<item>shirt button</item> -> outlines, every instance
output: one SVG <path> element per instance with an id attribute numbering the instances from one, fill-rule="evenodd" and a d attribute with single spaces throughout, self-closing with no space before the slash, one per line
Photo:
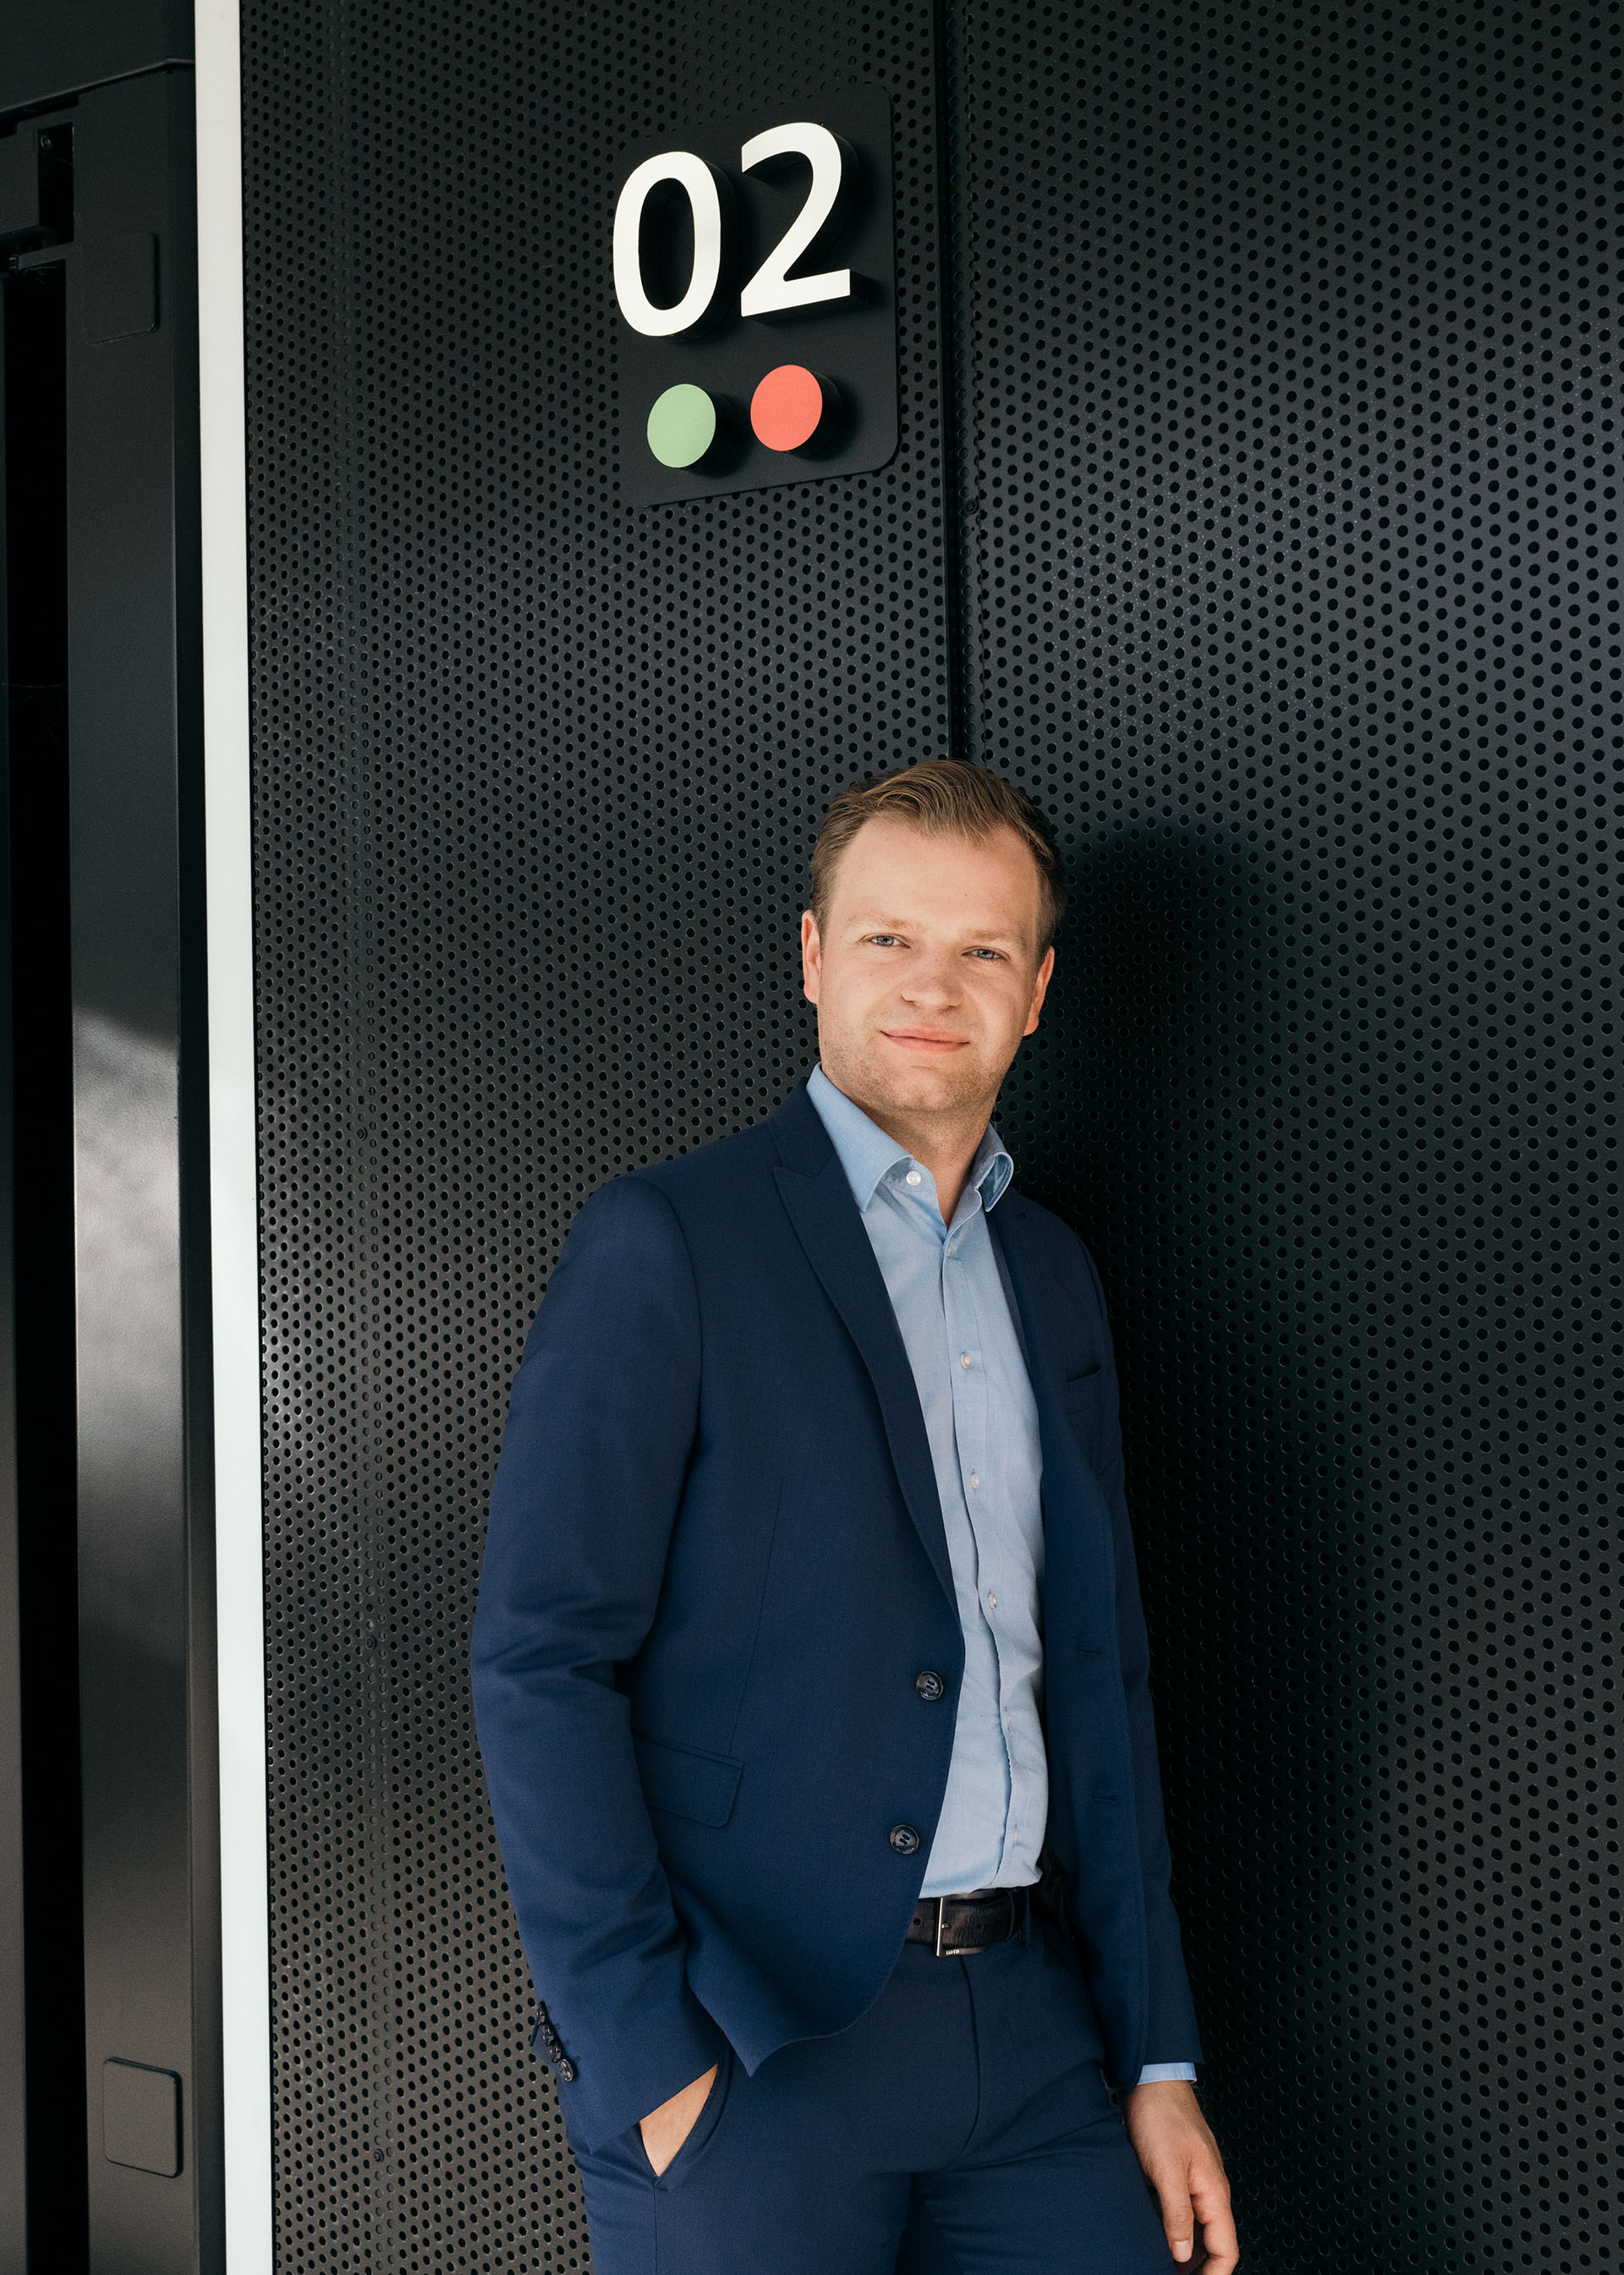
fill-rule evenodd
<path id="1" fill-rule="evenodd" d="M 899 1856 L 910 1856 L 917 1853 L 921 1844 L 919 1833 L 909 1824 L 899 1824 L 892 1828 L 888 1836 L 889 1844 Z"/>
<path id="2" fill-rule="evenodd" d="M 994 1610 L 997 1606 L 998 1599 L 995 1593 L 989 1591 L 988 1599 L 989 1606 Z"/>
<path id="3" fill-rule="evenodd" d="M 979 1483 L 978 1473 L 971 1472 L 968 1482 L 972 1489 L 978 1488 Z"/>
<path id="4" fill-rule="evenodd" d="M 971 1355 L 967 1352 L 961 1352 L 959 1360 L 962 1369 L 970 1369 L 973 1363 Z"/>
<path id="5" fill-rule="evenodd" d="M 911 1187 L 918 1187 L 922 1182 L 921 1173 L 916 1169 L 911 1169 L 906 1173 L 905 1183 Z"/>

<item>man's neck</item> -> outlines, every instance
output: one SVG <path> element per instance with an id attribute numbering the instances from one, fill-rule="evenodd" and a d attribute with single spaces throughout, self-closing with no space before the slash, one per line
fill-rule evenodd
<path id="1" fill-rule="evenodd" d="M 866 1116 L 913 1157 L 933 1176 L 943 1221 L 950 1223 L 990 1119 L 995 1096 L 949 1114 L 911 1116 L 886 1104 L 844 1092 Z"/>

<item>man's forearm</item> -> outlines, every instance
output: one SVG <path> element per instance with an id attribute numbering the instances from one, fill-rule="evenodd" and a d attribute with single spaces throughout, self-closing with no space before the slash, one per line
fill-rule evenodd
<path id="1" fill-rule="evenodd" d="M 686 1985 L 686 1950 L 638 1773 L 627 1704 L 614 1674 L 640 1651 L 654 1616 L 697 1415 L 699 1337 L 691 1268 L 667 1203 L 631 1179 L 593 1198 L 573 1227 L 515 1382 L 495 1493 L 472 1654 L 479 1737 L 515 1915 L 551 2025 L 575 2076 L 563 2082 L 570 2120 L 587 2147 L 625 2130 L 716 2061 L 721 2035 Z"/>

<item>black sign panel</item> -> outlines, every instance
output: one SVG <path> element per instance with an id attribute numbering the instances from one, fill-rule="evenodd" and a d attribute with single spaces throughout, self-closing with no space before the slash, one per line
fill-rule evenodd
<path id="1" fill-rule="evenodd" d="M 883 89 L 865 87 L 666 137 L 629 151 L 618 172 L 612 228 L 606 231 L 605 261 L 618 313 L 623 492 L 629 503 L 649 505 L 880 468 L 895 455 L 898 435 L 890 103 Z"/>

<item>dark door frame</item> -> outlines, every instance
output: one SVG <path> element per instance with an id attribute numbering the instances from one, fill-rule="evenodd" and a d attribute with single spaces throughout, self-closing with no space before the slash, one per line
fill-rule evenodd
<path id="1" fill-rule="evenodd" d="M 66 1561 L 48 1587 L 26 1550 L 49 1514 L 25 1459 L 30 1409 L 0 1447 L 0 1843 L 25 1825 L 0 1884 L 0 2024 L 29 2005 L 26 2065 L 0 2052 L 0 2275 L 216 2269 L 224 2264 L 215 1660 L 193 87 L 175 7 L 76 11 L 77 45 L 35 6 L 0 73 L 0 139 L 71 130 L 72 216 L 6 243 L 9 291 L 57 283 L 63 304 L 67 775 L 62 799 L 63 1033 L 72 1113 L 59 1168 L 71 1195 L 72 1347 L 66 1358 L 74 1440 L 55 1500 L 76 1505 L 79 1810 L 56 1833 L 27 1810 L 40 1720 L 19 1640 L 61 1610 Z M 31 1890 L 83 1826 L 79 1917 L 57 1922 L 82 1957 L 82 2080 L 71 2097 L 41 2062 Z M 29 1100 L 19 951 L 35 942 L 18 881 L 32 882 L 28 843 L 11 848 L 12 987 L 4 1004 L 12 1111 L 0 1119 L 0 1228 L 26 1234 Z M 0 1262 L 0 1440 L 34 1308 L 11 1239 Z M 78 2245 L 39 2185 L 39 2143 L 79 2132 L 84 2192 Z M 26 574 L 14 515 L 10 570 Z"/>

